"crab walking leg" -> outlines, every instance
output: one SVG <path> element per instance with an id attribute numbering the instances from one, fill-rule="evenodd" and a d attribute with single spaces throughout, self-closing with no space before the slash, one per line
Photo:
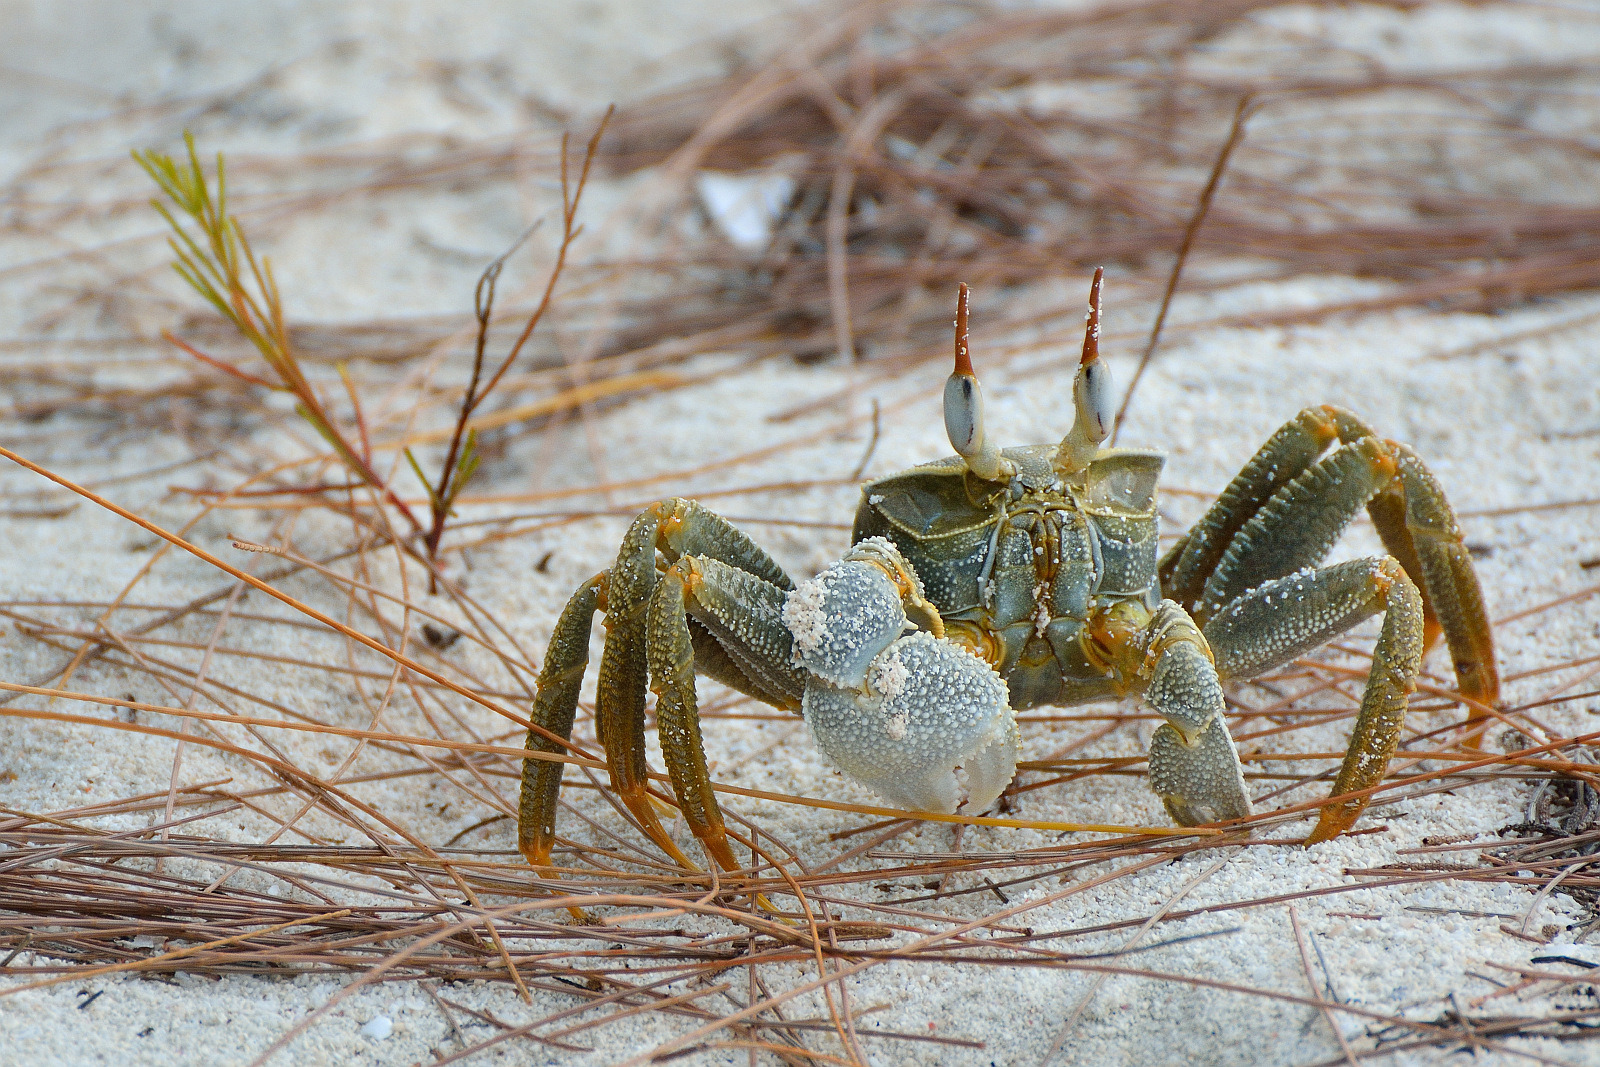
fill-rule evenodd
<path id="1" fill-rule="evenodd" d="M 1205 585 L 1238 532 L 1282 488 L 1309 468 L 1339 436 L 1337 425 L 1324 408 L 1307 408 L 1277 430 L 1245 465 L 1202 518 L 1164 556 L 1158 568 L 1164 595 L 1192 611 L 1200 599 Z"/>
<path id="2" fill-rule="evenodd" d="M 608 574 L 603 572 L 581 585 L 565 606 L 553 632 L 537 682 L 537 693 L 530 718 L 535 728 L 529 730 L 524 747 L 530 750 L 560 754 L 566 751 L 540 730 L 570 740 L 581 684 L 588 662 L 589 643 L 594 613 L 598 608 Z M 556 806 L 565 764 L 559 761 L 527 759 L 523 763 L 518 822 L 518 848 L 533 866 L 547 866 L 553 844 Z"/>
<path id="3" fill-rule="evenodd" d="M 1421 664 L 1423 608 L 1420 593 L 1398 563 L 1374 573 L 1373 578 L 1384 601 L 1385 615 L 1360 709 L 1347 752 L 1330 795 L 1337 797 L 1375 785 L 1382 777 L 1397 746 L 1407 706 Z M 1326 806 L 1306 843 L 1311 844 L 1337 837 L 1351 826 L 1371 799 L 1364 796 Z"/>
<path id="4" fill-rule="evenodd" d="M 651 597 L 647 619 L 647 650 L 651 687 L 658 695 L 656 710 L 660 742 L 679 807 L 692 832 L 719 865 L 730 872 L 741 866 L 733 856 L 712 786 L 701 739 L 695 682 L 696 654 L 689 624 L 690 613 L 701 622 L 746 679 L 763 663 L 762 682 L 772 687 L 770 700 L 779 706 L 798 709 L 804 676 L 790 665 L 792 638 L 779 617 L 788 591 L 745 572 L 705 557 L 682 557 L 668 569 Z"/>
<path id="5" fill-rule="evenodd" d="M 1364 438 L 1340 448 L 1311 466 L 1277 491 L 1259 511 L 1235 534 L 1207 581 L 1193 614 L 1202 626 L 1224 606 L 1248 590 L 1320 562 L 1352 519 L 1393 477 L 1398 466 L 1388 446 L 1374 438 Z"/>
<path id="6" fill-rule="evenodd" d="M 648 771 L 645 755 L 644 707 L 647 672 L 645 656 L 645 611 L 656 582 L 656 550 L 662 517 L 658 503 L 639 516 L 624 536 L 608 587 L 605 637 L 597 685 L 596 733 L 605 754 L 611 786 L 650 839 L 679 865 L 693 870 L 695 866 L 679 849 L 659 823 L 647 793 Z"/>
<path id="7" fill-rule="evenodd" d="M 600 664 L 596 711 L 597 734 L 605 751 L 612 787 L 652 841 L 676 861 L 689 868 L 695 867 L 678 849 L 659 822 L 648 796 L 644 720 L 647 674 L 646 612 L 657 585 L 657 550 L 666 556 L 670 565 L 684 555 L 708 555 L 787 590 L 793 585 L 783 571 L 751 540 L 725 520 L 692 500 L 668 499 L 650 506 L 636 519 L 625 534 L 608 583 L 607 634 Z"/>
<path id="8" fill-rule="evenodd" d="M 1419 587 L 1424 606 L 1424 649 L 1431 648 L 1441 633 L 1446 638 L 1459 691 L 1477 705 L 1470 708 L 1467 723 L 1470 728 L 1488 717 L 1483 707 L 1499 703 L 1499 682 L 1491 628 L 1477 576 L 1453 511 L 1437 479 L 1408 446 L 1395 442 L 1385 442 L 1397 460 L 1397 475 L 1368 503 L 1368 512 L 1388 552 L 1397 558 Z M 1341 439 L 1350 440 L 1372 435 L 1370 428 L 1348 412 L 1332 409 L 1338 421 Z M 1481 739 L 1475 734 L 1466 742 L 1475 748 Z"/>
<path id="9" fill-rule="evenodd" d="M 1306 409 L 1277 431 L 1240 472 L 1209 511 L 1160 561 L 1163 593 L 1193 611 L 1202 622 L 1216 612 L 1227 596 L 1321 560 L 1320 540 L 1331 541 L 1360 505 L 1355 498 L 1371 490 L 1366 506 L 1386 548 L 1419 587 L 1425 612 L 1425 649 L 1443 633 L 1450 649 L 1459 690 L 1475 704 L 1468 717 L 1469 726 L 1487 717 L 1481 706 L 1498 703 L 1499 685 L 1491 631 L 1479 583 L 1450 505 L 1434 476 L 1406 445 L 1378 439 L 1373 430 L 1352 413 L 1334 406 Z M 1317 456 L 1336 439 L 1345 446 L 1318 463 Z M 1370 464 L 1365 471 L 1357 460 L 1363 455 Z"/>
<path id="10" fill-rule="evenodd" d="M 1237 753 L 1224 721 L 1225 703 L 1219 679 L 1204 637 L 1187 614 L 1174 602 L 1163 601 L 1146 630 L 1146 663 L 1154 663 L 1145 695 L 1146 702 L 1167 721 L 1154 732 L 1149 751 L 1150 784 L 1176 822 L 1185 826 L 1246 817 L 1251 813 Z"/>
<path id="11" fill-rule="evenodd" d="M 686 623 L 693 645 L 695 670 L 773 707 L 799 713 L 807 675 L 793 662 L 792 637 L 780 618 L 789 590 L 706 555 L 681 558 L 673 567 L 685 588 Z M 665 578 L 655 596 L 666 595 Z M 659 626 L 652 607 L 650 627 Z M 650 629 L 650 642 L 654 642 L 655 629 Z M 652 680 L 656 678 L 652 659 Z"/>
<path id="12" fill-rule="evenodd" d="M 1398 488 L 1390 488 L 1374 499 L 1368 510 L 1386 546 L 1393 555 L 1403 540 L 1411 544 L 1411 558 L 1400 557 L 1408 572 L 1416 577 L 1423 595 L 1425 648 L 1430 646 L 1442 630 L 1449 649 L 1460 692 L 1480 705 L 1493 706 L 1499 702 L 1499 680 L 1491 628 L 1476 572 L 1453 513 L 1436 479 L 1415 454 L 1403 445 L 1395 445 L 1399 460 Z M 1475 725 L 1489 716 L 1481 706 L 1469 709 L 1468 726 Z M 1476 748 L 1480 736 L 1472 736 L 1468 743 Z"/>
<path id="13" fill-rule="evenodd" d="M 1333 797 L 1374 786 L 1383 775 L 1396 746 L 1423 650 L 1423 605 L 1418 590 L 1398 561 L 1389 556 L 1350 561 L 1313 571 L 1309 569 L 1262 585 L 1235 599 L 1205 625 L 1204 633 L 1216 658 L 1218 673 L 1224 678 L 1248 678 L 1286 662 L 1382 610 L 1385 617 L 1354 730 L 1332 793 Z M 1367 796 L 1325 807 L 1308 843 L 1332 839 L 1350 827 L 1368 802 Z"/>

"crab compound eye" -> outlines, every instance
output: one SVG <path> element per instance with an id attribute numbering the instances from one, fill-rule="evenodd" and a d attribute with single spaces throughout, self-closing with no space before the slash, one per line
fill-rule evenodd
<path id="1" fill-rule="evenodd" d="M 955 373 L 947 379 L 944 390 L 943 406 L 945 427 L 953 448 L 958 454 L 969 457 L 978 454 L 983 440 L 983 419 L 981 390 L 974 376 Z"/>
<path id="2" fill-rule="evenodd" d="M 1094 459 L 1101 443 L 1110 437 L 1116 419 L 1109 372 L 1099 355 L 1099 342 L 1103 269 L 1096 269 L 1092 283 L 1085 330 L 1083 349 L 1073 387 L 1075 415 L 1074 423 L 1052 458 L 1053 468 L 1064 476 L 1072 476 L 1086 468 Z"/>
<path id="3" fill-rule="evenodd" d="M 983 440 L 982 395 L 972 368 L 969 351 L 968 323 L 969 315 L 969 288 L 963 283 L 959 287 L 955 329 L 955 368 L 944 387 L 943 406 L 945 426 L 953 449 L 962 457 L 972 457 L 981 451 Z"/>
<path id="4" fill-rule="evenodd" d="M 1096 361 L 1082 366 L 1075 383 L 1075 403 L 1078 418 L 1088 432 L 1088 436 L 1096 443 L 1102 442 L 1109 437 L 1114 420 L 1114 401 L 1112 395 L 1110 372 L 1102 361 Z"/>
<path id="5" fill-rule="evenodd" d="M 969 289 L 964 283 L 960 286 L 955 326 L 955 368 L 945 385 L 943 401 L 945 427 L 953 448 L 967 463 L 968 469 L 981 478 L 992 480 L 1008 476 L 1013 470 L 1009 462 L 1001 457 L 999 448 L 985 437 L 982 404 L 982 393 L 971 365 L 968 343 Z"/>

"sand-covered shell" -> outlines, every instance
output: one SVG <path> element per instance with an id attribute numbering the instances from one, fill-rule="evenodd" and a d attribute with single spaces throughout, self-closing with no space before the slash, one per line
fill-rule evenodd
<path id="1" fill-rule="evenodd" d="M 962 809 L 973 814 L 989 807 L 1015 775 L 1018 735 L 1004 682 L 988 664 L 956 645 L 919 630 L 893 642 L 866 671 L 866 692 L 839 687 L 816 677 L 806 686 L 802 710 L 818 745 L 837 766 L 894 805 L 908 809 L 949 813 Z"/>
<path id="2" fill-rule="evenodd" d="M 793 637 L 794 662 L 811 673 L 835 685 L 848 688 L 861 688 L 870 662 L 902 634 L 909 625 L 898 588 L 878 566 L 849 557 L 799 585 L 787 597 L 781 618 Z"/>

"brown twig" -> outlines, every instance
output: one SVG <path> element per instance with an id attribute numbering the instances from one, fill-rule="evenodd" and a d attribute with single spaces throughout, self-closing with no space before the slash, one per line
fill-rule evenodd
<path id="1" fill-rule="evenodd" d="M 1254 94 L 1246 93 L 1238 103 L 1230 130 L 1196 202 L 1194 210 L 1185 228 L 1145 347 L 1117 410 L 1109 444 L 1114 446 L 1136 390 L 1157 349 L 1168 312 L 1196 237 L 1209 211 L 1216 192 L 1234 150 L 1242 138 L 1247 120 L 1255 107 Z"/>
<path id="2" fill-rule="evenodd" d="M 531 227 L 481 274 L 474 292 L 474 308 L 477 325 L 472 368 L 436 483 L 429 484 L 408 448 L 405 456 L 428 491 L 431 519 L 424 541 L 429 560 L 436 560 L 453 504 L 479 464 L 480 456 L 471 422 L 472 417 L 510 369 L 549 308 L 573 244 L 583 229 L 576 219 L 602 137 L 615 109 L 608 108 L 590 139 L 575 183 L 570 183 L 567 138 L 563 134 L 559 169 L 562 205 L 562 236 L 540 299 L 514 343 L 485 383 L 482 378 L 498 280 L 506 261 L 534 231 Z"/>

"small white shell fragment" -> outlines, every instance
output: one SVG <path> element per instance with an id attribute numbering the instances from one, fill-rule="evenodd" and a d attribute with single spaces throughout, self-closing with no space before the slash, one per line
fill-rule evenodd
<path id="1" fill-rule="evenodd" d="M 695 187 L 701 203 L 714 225 L 735 247 L 747 252 L 762 252 L 770 242 L 775 226 L 794 197 L 796 187 L 795 180 L 787 174 L 776 172 L 741 174 L 702 171 L 696 176 Z"/>
<path id="2" fill-rule="evenodd" d="M 373 1041 L 381 1041 L 390 1036 L 393 1030 L 392 1020 L 388 1016 L 382 1015 L 377 1015 L 360 1027 L 360 1033 Z"/>
<path id="3" fill-rule="evenodd" d="M 897 807 L 934 812 L 981 811 L 991 805 L 1015 774 L 1018 735 L 1005 684 L 989 665 L 958 646 L 918 630 L 892 643 L 867 672 L 867 692 L 832 685 L 819 678 L 807 684 L 802 710 L 819 747 L 839 768 Z"/>

